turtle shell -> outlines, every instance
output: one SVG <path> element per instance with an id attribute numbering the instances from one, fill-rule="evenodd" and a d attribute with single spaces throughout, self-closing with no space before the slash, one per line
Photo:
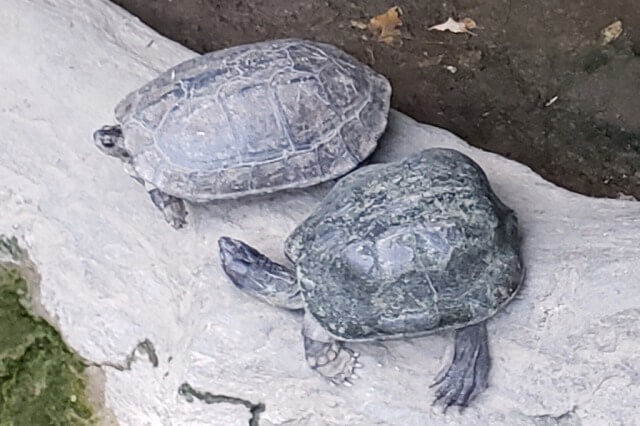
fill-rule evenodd
<path id="1" fill-rule="evenodd" d="M 313 185 L 342 175 L 351 170 L 372 153 L 386 126 L 391 92 L 390 84 L 385 78 L 335 46 L 297 39 L 285 39 L 238 46 L 213 52 L 188 60 L 165 72 L 124 99 L 116 108 L 116 117 L 123 130 L 126 147 L 131 154 L 135 171 L 143 179 L 169 194 L 192 201 L 204 201 Z"/>
<path id="2" fill-rule="evenodd" d="M 334 337 L 344 340 L 363 340 L 423 335 L 443 329 L 463 327 L 489 318 L 515 295 L 524 278 L 524 269 L 520 254 L 520 238 L 515 213 L 501 202 L 492 190 L 484 172 L 474 161 L 457 151 L 446 149 L 428 149 L 401 162 L 364 166 L 339 181 L 321 203 L 318 209 L 291 234 L 285 245 L 285 253 L 296 265 L 298 281 L 309 313 Z"/>

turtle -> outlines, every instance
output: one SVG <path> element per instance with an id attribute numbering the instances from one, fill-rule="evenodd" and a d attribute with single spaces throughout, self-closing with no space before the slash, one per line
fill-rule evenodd
<path id="1" fill-rule="evenodd" d="M 386 78 L 336 46 L 303 39 L 279 39 L 235 46 L 191 58 L 168 70 L 124 98 L 115 108 L 116 125 L 105 125 L 93 133 L 93 141 L 101 151 L 122 161 L 128 174 L 144 185 L 152 201 L 163 213 L 166 221 L 178 230 L 186 223 L 186 201 L 197 203 L 310 186 L 335 179 L 352 170 L 369 157 L 386 127 L 390 108 L 391 86 Z"/>
<path id="2" fill-rule="evenodd" d="M 286 239 L 284 253 L 294 266 L 290 267 L 275 262 L 243 241 L 227 236 L 219 237 L 220 262 L 224 273 L 238 289 L 274 306 L 303 312 L 302 331 L 305 357 L 309 365 L 332 383 L 350 385 L 360 364 L 357 354 L 343 343 L 419 337 L 447 330 L 455 330 L 454 357 L 436 378 L 432 386 L 439 385 L 434 398 L 446 407 L 453 405 L 464 407 L 488 386 L 490 359 L 486 321 L 513 299 L 524 281 L 525 270 L 521 253 L 521 238 L 516 213 L 498 198 L 480 166 L 461 151 L 445 148 L 430 148 L 395 162 L 373 164 L 360 167 L 338 181 L 315 210 Z"/>

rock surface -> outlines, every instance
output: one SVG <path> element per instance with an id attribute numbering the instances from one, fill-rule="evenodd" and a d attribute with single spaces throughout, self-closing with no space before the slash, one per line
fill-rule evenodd
<path id="1" fill-rule="evenodd" d="M 289 231 L 311 211 L 330 185 L 190 208 L 189 226 L 178 232 L 169 227 L 138 184 L 125 175 L 118 162 L 101 154 L 91 143 L 92 131 L 113 119 L 112 109 L 121 97 L 172 65 L 195 54 L 163 38 L 105 0 L 5 0 L 0 18 L 0 112 L 3 134 L 0 156 L 0 233 L 17 235 L 28 249 L 41 274 L 41 301 L 70 345 L 88 360 L 102 365 L 107 375 L 106 402 L 123 425 L 247 425 L 253 413 L 261 425 L 489 425 L 635 425 L 640 407 L 640 355 L 638 351 L 640 308 L 640 202 L 586 198 L 553 186 L 522 165 L 473 148 L 446 131 L 417 123 L 395 111 L 374 161 L 389 161 L 430 146 L 451 147 L 465 152 L 483 166 L 499 196 L 517 211 L 523 230 L 527 280 L 519 297 L 489 323 L 493 366 L 489 389 L 461 414 L 452 409 L 444 416 L 430 406 L 433 394 L 427 385 L 443 364 L 452 339 L 446 334 L 405 341 L 351 345 L 362 353 L 361 379 L 351 388 L 330 386 L 305 366 L 297 316 L 259 303 L 235 290 L 223 276 L 218 263 L 216 239 L 223 234 L 244 239 L 277 260 L 283 260 L 282 244 Z"/>

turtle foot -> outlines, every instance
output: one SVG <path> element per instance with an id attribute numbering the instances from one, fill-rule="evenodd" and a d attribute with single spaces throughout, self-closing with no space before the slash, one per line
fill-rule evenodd
<path id="1" fill-rule="evenodd" d="M 186 223 L 187 211 L 183 200 L 179 198 L 164 193 L 157 189 L 154 189 L 148 192 L 153 202 L 163 214 L 165 219 L 173 228 L 178 229 L 182 228 Z"/>
<path id="2" fill-rule="evenodd" d="M 486 326 L 484 322 L 461 329 L 456 332 L 454 356 L 449 366 L 436 378 L 431 386 L 439 385 L 435 395 L 434 403 L 441 400 L 445 410 L 452 405 L 466 407 L 474 398 L 488 387 L 488 376 L 491 363 L 489 353 Z"/>
<path id="3" fill-rule="evenodd" d="M 355 369 L 362 366 L 358 361 L 359 354 L 346 347 L 335 341 L 329 342 L 320 342 L 305 337 L 305 354 L 307 361 L 312 368 L 335 385 L 341 385 L 352 386 L 352 380 L 359 378 L 355 373 Z"/>

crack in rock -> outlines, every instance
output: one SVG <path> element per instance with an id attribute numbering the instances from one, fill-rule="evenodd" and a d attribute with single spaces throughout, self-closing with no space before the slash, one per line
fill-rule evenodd
<path id="1" fill-rule="evenodd" d="M 557 416 L 549 415 L 541 415 L 531 416 L 536 426 L 579 426 L 582 424 L 579 417 L 577 416 L 575 412 L 577 408 L 575 405 L 572 409 L 562 414 Z"/>
<path id="2" fill-rule="evenodd" d="M 157 367 L 159 363 L 158 357 L 153 344 L 149 339 L 145 339 L 137 344 L 133 349 L 130 354 L 126 356 L 125 361 L 121 363 L 105 362 L 92 364 L 99 367 L 110 367 L 120 371 L 131 370 L 131 366 L 135 359 L 136 352 L 140 352 L 146 354 L 153 367 Z"/>
<path id="3" fill-rule="evenodd" d="M 265 411 L 266 407 L 264 403 L 259 403 L 255 404 L 247 400 L 235 397 L 224 395 L 215 395 L 208 392 L 202 392 L 194 389 L 189 384 L 185 382 L 180 387 L 178 391 L 179 395 L 183 396 L 189 402 L 193 402 L 194 398 L 198 399 L 208 404 L 224 403 L 242 405 L 249 409 L 251 416 L 249 422 L 249 426 L 259 426 L 259 417 L 261 412 Z"/>

